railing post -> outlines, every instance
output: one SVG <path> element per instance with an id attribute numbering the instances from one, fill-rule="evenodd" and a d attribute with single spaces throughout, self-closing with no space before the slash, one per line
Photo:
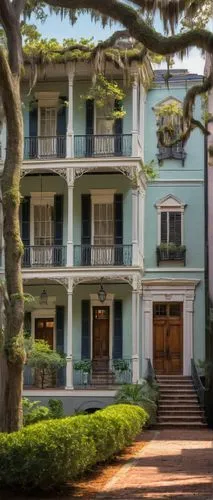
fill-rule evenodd
<path id="1" fill-rule="evenodd" d="M 73 388 L 73 368 L 72 347 L 72 330 L 73 322 L 72 305 L 73 287 L 73 283 L 71 279 L 69 279 L 68 291 L 68 295 L 67 308 L 68 306 L 67 315 L 67 350 L 66 348 L 67 354 L 66 376 L 66 387 L 64 387 L 68 390 L 72 390 Z"/>
<path id="2" fill-rule="evenodd" d="M 74 156 L 74 140 L 73 119 L 73 85 L 75 70 L 73 63 L 69 63 L 68 68 L 68 122 L 67 126 L 66 151 L 66 157 L 69 158 L 73 158 Z"/>

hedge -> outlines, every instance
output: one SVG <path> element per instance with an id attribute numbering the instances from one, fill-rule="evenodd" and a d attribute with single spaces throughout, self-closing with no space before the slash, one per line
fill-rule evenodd
<path id="1" fill-rule="evenodd" d="M 47 489 L 55 487 L 74 480 L 84 472 L 90 469 L 97 463 L 108 459 L 130 444 L 135 436 L 141 431 L 148 418 L 147 413 L 141 408 L 126 404 L 122 405 L 112 405 L 91 415 L 82 415 L 56 420 L 50 420 L 31 425 L 14 434 L 0 434 L 0 487 L 10 486 L 25 489 L 36 488 Z"/>

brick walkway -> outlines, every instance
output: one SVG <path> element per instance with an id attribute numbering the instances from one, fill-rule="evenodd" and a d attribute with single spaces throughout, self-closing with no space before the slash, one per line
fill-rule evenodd
<path id="1" fill-rule="evenodd" d="M 122 467 L 118 473 L 107 483 L 101 493 L 96 498 L 101 500 L 112 499 L 127 499 L 125 500 L 142 499 L 165 500 L 171 499 L 180 500 L 213 500 L 213 432 L 209 430 L 186 430 L 172 429 L 168 430 L 156 431 L 153 438 L 151 431 L 146 433 L 147 444 L 136 456 L 131 462 Z"/>

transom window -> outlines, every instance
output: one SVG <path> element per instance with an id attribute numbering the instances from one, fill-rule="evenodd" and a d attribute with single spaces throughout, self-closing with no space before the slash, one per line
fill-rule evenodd
<path id="1" fill-rule="evenodd" d="M 153 313 L 154 317 L 164 316 L 177 317 L 181 317 L 182 313 L 182 303 L 180 302 L 176 303 L 154 303 L 153 306 Z"/>

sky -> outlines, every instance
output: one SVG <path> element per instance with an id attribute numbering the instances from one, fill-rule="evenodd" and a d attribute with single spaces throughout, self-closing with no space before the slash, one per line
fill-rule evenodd
<path id="1" fill-rule="evenodd" d="M 54 37 L 61 41 L 65 38 L 73 38 L 78 40 L 82 37 L 87 38 L 93 37 L 95 42 L 108 38 L 115 30 L 123 28 L 118 23 L 114 24 L 111 28 L 108 26 L 104 29 L 98 21 L 98 23 L 92 22 L 89 15 L 85 14 L 79 16 L 77 22 L 72 26 L 67 19 L 61 21 L 60 17 L 52 14 L 43 25 L 31 17 L 31 22 L 36 24 L 39 30 L 42 34 L 42 36 L 49 38 Z M 175 64 L 172 68 L 187 68 L 190 72 L 194 72 L 199 74 L 203 74 L 204 64 L 204 59 L 199 50 L 193 49 L 189 52 L 189 57 L 184 58 L 182 62 L 179 58 L 175 57 Z M 160 22 L 156 21 L 156 29 L 161 30 Z M 166 66 L 158 66 L 158 68 L 164 67 Z"/>

